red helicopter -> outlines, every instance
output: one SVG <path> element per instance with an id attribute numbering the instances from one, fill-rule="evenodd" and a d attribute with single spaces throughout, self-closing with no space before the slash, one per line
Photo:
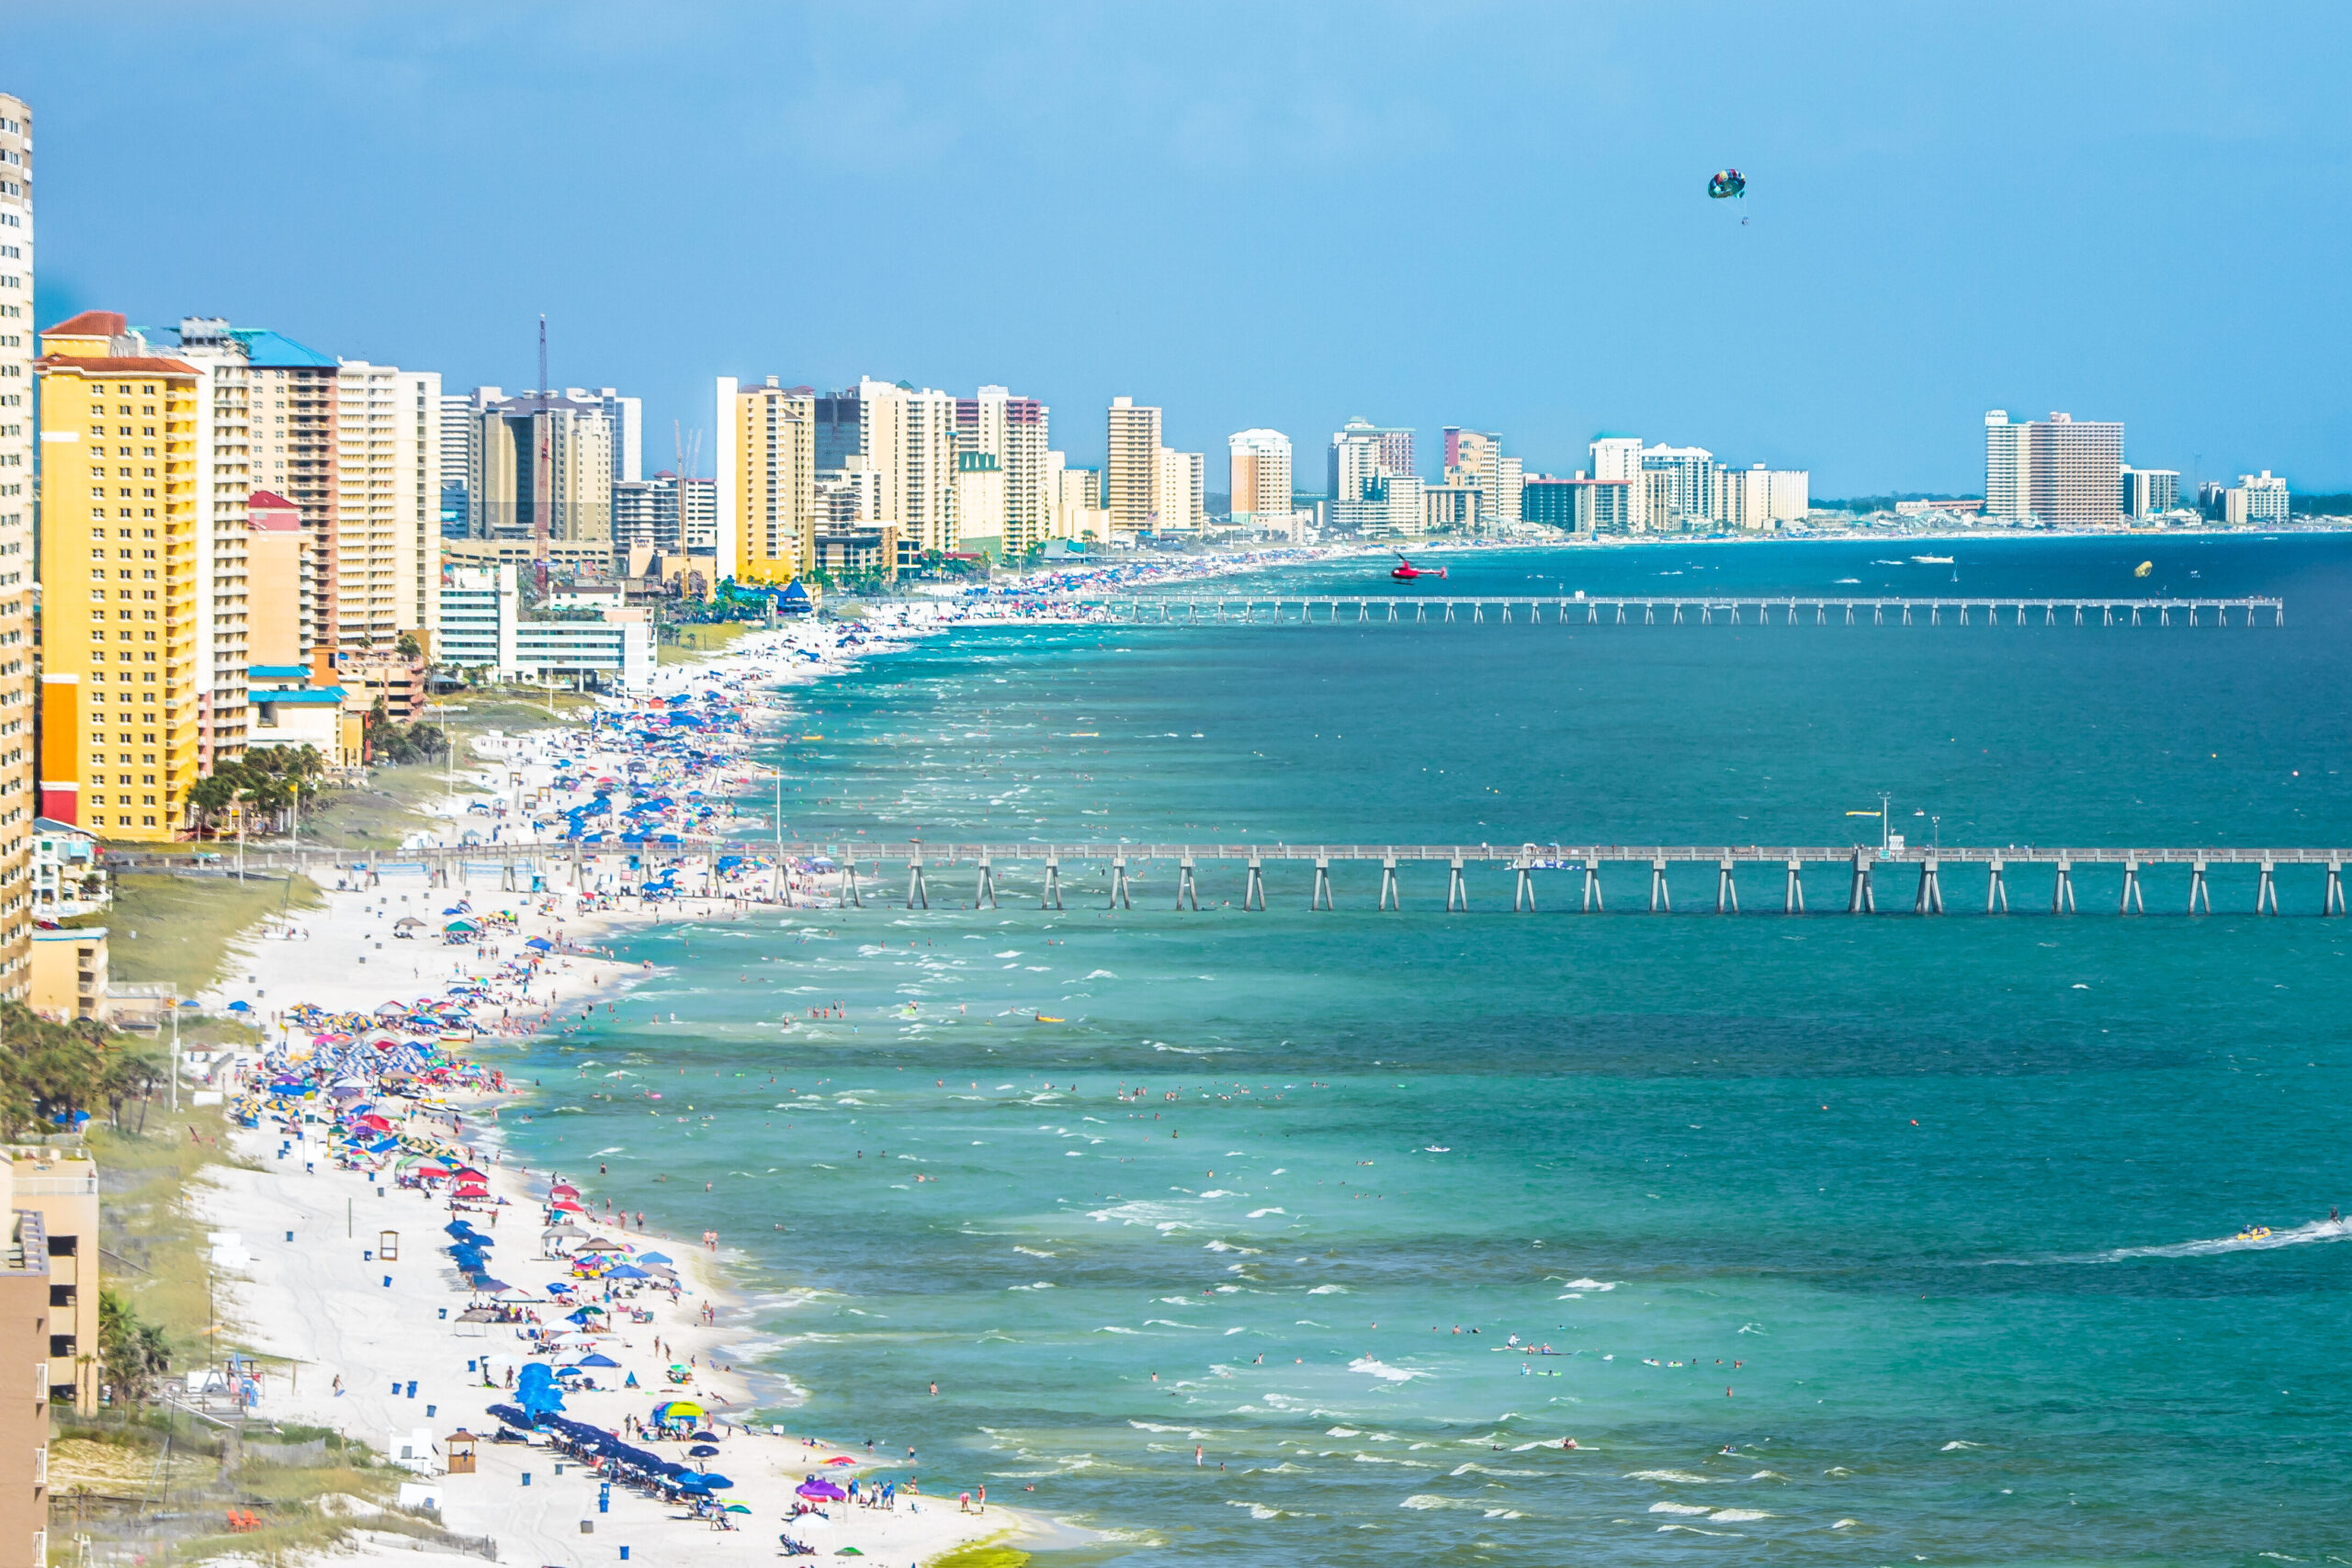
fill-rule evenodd
<path id="1" fill-rule="evenodd" d="M 1394 581 L 1414 581 L 1425 576 L 1433 575 L 1443 581 L 1447 576 L 1447 570 L 1442 567 L 1429 569 L 1416 567 L 1399 549 L 1396 553 L 1399 564 L 1391 570 L 1389 575 Z"/>

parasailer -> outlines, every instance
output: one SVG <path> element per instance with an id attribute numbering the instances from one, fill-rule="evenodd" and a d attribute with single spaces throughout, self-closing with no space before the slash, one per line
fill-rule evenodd
<path id="1" fill-rule="evenodd" d="M 2153 569 L 2153 562 L 2144 560 L 2134 569 L 2133 575 L 2137 578 L 2144 579 L 2151 575 Z"/>
<path id="2" fill-rule="evenodd" d="M 1711 198 L 1719 199 L 1744 197 L 1747 181 L 1736 169 L 1726 169 L 1714 174 L 1709 181 L 1708 193 Z"/>
<path id="3" fill-rule="evenodd" d="M 1423 576 L 1433 575 L 1442 580 L 1447 577 L 1447 570 L 1442 567 L 1429 569 L 1416 567 L 1400 550 L 1396 552 L 1399 565 L 1390 570 L 1389 575 L 1395 581 L 1414 581 Z"/>

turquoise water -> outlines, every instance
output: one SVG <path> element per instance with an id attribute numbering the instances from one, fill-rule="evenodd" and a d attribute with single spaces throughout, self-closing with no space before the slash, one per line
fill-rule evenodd
<path id="1" fill-rule="evenodd" d="M 2281 874 L 2287 919 L 2253 917 L 2253 874 L 2217 874 L 2212 919 L 2179 919 L 2187 874 L 2149 873 L 2147 919 L 2114 919 L 2115 882 L 2079 873 L 2080 916 L 1576 915 L 1569 874 L 1543 881 L 1541 914 L 1511 915 L 1507 874 L 1473 873 L 1471 914 L 1444 915 L 1442 868 L 1408 874 L 1406 913 L 1375 912 L 1376 871 L 1341 870 L 1337 912 L 1309 913 L 1305 867 L 1272 870 L 1270 910 L 1243 914 L 1238 867 L 1204 867 L 1202 912 L 1172 913 L 1173 868 L 1146 867 L 1133 911 L 1105 912 L 1101 874 L 1071 867 L 1068 911 L 1039 913 L 1031 867 L 1008 872 L 1002 909 L 970 911 L 966 872 L 936 874 L 931 912 L 883 908 L 662 930 L 625 944 L 665 971 L 591 1033 L 530 1050 L 554 1112 L 514 1132 L 527 1158 L 553 1160 L 673 1232 L 712 1224 L 751 1257 L 755 1354 L 808 1392 L 794 1427 L 920 1454 L 926 1490 L 967 1487 L 1123 1531 L 1134 1563 L 1749 1561 L 2086 1562 L 2352 1560 L 2352 1379 L 2342 1356 L 2352 1247 L 2303 1225 L 2346 1201 L 2348 921 L 2317 919 L 2319 877 Z M 1892 792 L 1901 830 L 1950 842 L 2345 843 L 2352 839 L 2344 740 L 2352 675 L 2352 546 L 2297 539 L 1686 547 L 1466 558 L 1446 587 L 1479 591 L 1944 591 L 2279 592 L 2286 628 L 1502 626 L 965 630 L 805 692 L 788 815 L 803 835 L 1087 840 L 1849 842 L 1877 827 L 1844 815 Z M 618 1069 L 664 1089 L 664 1109 L 587 1098 Z M 1391 591 L 1363 563 L 1281 579 Z M 1769 867 L 1742 884 L 1750 910 L 1779 906 Z M 2017 908 L 2047 908 L 2049 882 L 2018 874 Z M 1610 886 L 1612 912 L 1641 904 L 1642 869 Z M 2277 1227 L 2272 1246 L 2227 1240 L 2249 1223 Z M 838 999 L 847 1020 L 781 1023 Z M 1828 866 L 1807 892 L 1843 904 Z"/>

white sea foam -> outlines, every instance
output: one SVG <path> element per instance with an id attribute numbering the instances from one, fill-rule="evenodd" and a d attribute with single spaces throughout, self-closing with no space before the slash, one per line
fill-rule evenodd
<path id="1" fill-rule="evenodd" d="M 1984 1445 L 1965 1440 L 1954 1439 L 1944 1444 L 1939 1451 L 1947 1452 L 1975 1449 Z"/>
<path id="2" fill-rule="evenodd" d="M 1268 1520 L 1296 1516 L 1287 1511 L 1266 1506 L 1258 1503 L 1228 1500 L 1226 1506 L 1247 1509 L 1254 1520 Z"/>
<path id="3" fill-rule="evenodd" d="M 1348 1293 L 1346 1287 L 1333 1283 L 1326 1283 L 1309 1289 L 1307 1294 Z"/>
<path id="4" fill-rule="evenodd" d="M 1779 1517 L 1766 1511 L 1740 1508 L 1729 1508 L 1715 1511 L 1709 1515 L 1710 1522 L 1748 1522 Z"/>
<path id="5" fill-rule="evenodd" d="M 1359 1429 L 1343 1427 L 1333 1427 L 1327 1431 L 1325 1436 L 1332 1438 L 1349 1438 L 1362 1435 Z"/>
<path id="6" fill-rule="evenodd" d="M 1675 1524 L 1667 1524 L 1657 1527 L 1658 1532 L 1678 1531 L 1720 1538 L 1739 1539 L 1738 1532 L 1724 1532 L 1706 1530 L 1691 1525 Z"/>
<path id="7" fill-rule="evenodd" d="M 1422 1494 L 1410 1495 L 1398 1505 L 1402 1507 L 1419 1510 L 1451 1509 L 1476 1509 L 1483 1512 L 1487 1506 L 1480 1500 L 1446 1497 L 1442 1495 Z"/>
<path id="8" fill-rule="evenodd" d="M 1680 1516 L 1706 1516 L 1712 1511 L 1705 1506 L 1690 1505 L 1668 1501 L 1662 1501 L 1652 1504 L 1647 1511 L 1654 1514 L 1666 1514 Z"/>
<path id="9" fill-rule="evenodd" d="M 1272 1207 L 1251 1211 L 1247 1217 L 1253 1219 L 1260 1218 L 1273 1214 L 1285 1214 L 1286 1211 L 1280 1207 Z"/>
<path id="10" fill-rule="evenodd" d="M 1546 1472 L 1526 1470 L 1493 1468 L 1471 1461 L 1463 1463 L 1449 1472 L 1449 1476 L 1458 1476 L 1467 1473 L 1474 1473 L 1502 1477 L 1526 1478 L 1542 1476 Z"/>
<path id="11" fill-rule="evenodd" d="M 1387 1382 L 1403 1382 L 1427 1373 L 1394 1367 L 1369 1357 L 1361 1357 L 1349 1363 L 1349 1370 L 1368 1374 Z"/>
<path id="12" fill-rule="evenodd" d="M 1643 1470 L 1626 1473 L 1624 1478 L 1679 1483 L 1703 1484 L 1711 1482 L 1713 1478 L 1685 1471 L 1666 1469 L 1657 1470 Z"/>
<path id="13" fill-rule="evenodd" d="M 1058 1255 L 1051 1251 L 1033 1248 L 1016 1244 L 1012 1249 L 1017 1253 L 1040 1258 L 1051 1258 Z"/>

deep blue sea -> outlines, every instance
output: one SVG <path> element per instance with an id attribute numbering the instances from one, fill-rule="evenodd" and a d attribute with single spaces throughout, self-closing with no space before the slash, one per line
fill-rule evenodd
<path id="1" fill-rule="evenodd" d="M 2014 915 L 1985 918 L 1980 873 L 1948 871 L 1949 916 L 1912 917 L 1907 883 L 1881 887 L 1881 915 L 1781 914 L 1777 870 L 1744 872 L 1744 916 L 1716 917 L 1704 872 L 1649 916 L 1642 867 L 1611 868 L 1609 914 L 1577 914 L 1573 873 L 1542 878 L 1538 914 L 1512 914 L 1508 874 L 1473 871 L 1471 912 L 1445 914 L 1442 867 L 1408 869 L 1403 912 L 1375 910 L 1377 868 L 1340 868 L 1336 911 L 1310 912 L 1306 866 L 1273 867 L 1267 911 L 1243 912 L 1238 865 L 1204 866 L 1201 912 L 1174 912 L 1172 866 L 1139 867 L 1134 910 L 1106 911 L 1102 867 L 1067 866 L 1068 910 L 1038 910 L 1035 866 L 1006 869 L 1001 909 L 971 910 L 968 869 L 935 872 L 928 913 L 887 904 L 649 931 L 624 944 L 660 972 L 592 1032 L 529 1048 L 546 1108 L 514 1143 L 676 1233 L 718 1226 L 758 1304 L 744 1354 L 806 1392 L 791 1427 L 919 1455 L 925 1492 L 967 1488 L 1114 1532 L 1079 1558 L 1135 1563 L 2201 1562 L 2352 1562 L 2352 1233 L 2311 1224 L 2351 1198 L 2352 920 L 2321 919 L 2318 873 L 2281 873 L 2282 917 L 2255 916 L 2253 872 L 2217 872 L 2211 918 L 2186 919 L 2187 871 L 2148 873 L 2146 918 L 2117 919 L 2114 874 L 2078 873 L 2079 915 L 2050 916 L 2048 872 L 2013 874 Z M 967 628 L 795 694 L 786 816 L 800 837 L 1090 841 L 1874 842 L 1881 791 L 1915 841 L 2245 845 L 2352 844 L 2352 540 L 2297 537 L 1689 545 L 1454 555 L 1447 583 L 1394 584 L 1369 560 L 1267 580 L 1351 592 L 2274 593 L 2286 626 L 1453 626 Z M 619 1071 L 665 1089 L 662 1112 L 606 1092 Z M 1807 895 L 1842 912 L 1843 887 L 1822 867 Z"/>

